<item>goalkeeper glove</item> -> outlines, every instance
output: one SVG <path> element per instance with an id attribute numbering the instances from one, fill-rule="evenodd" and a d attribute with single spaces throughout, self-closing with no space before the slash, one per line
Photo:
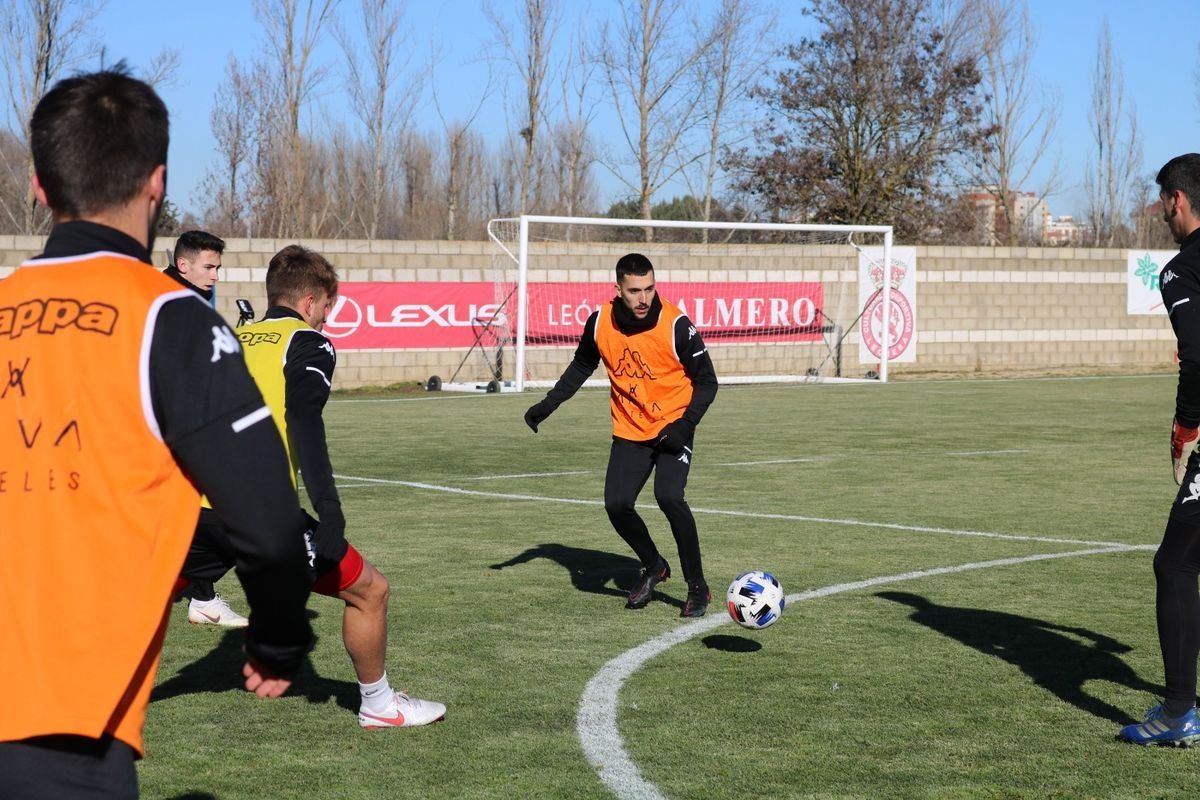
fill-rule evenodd
<path id="1" fill-rule="evenodd" d="M 694 432 L 694 426 L 683 418 L 669 423 L 663 428 L 654 446 L 670 453 L 676 453 L 682 450 L 691 439 Z"/>
<path id="2" fill-rule="evenodd" d="M 1200 432 L 1196 427 L 1186 427 L 1180 424 L 1178 419 L 1174 419 L 1172 424 L 1171 439 L 1171 451 L 1174 479 L 1177 484 L 1181 484 L 1186 473 L 1191 456 L 1197 449 Z"/>
<path id="3" fill-rule="evenodd" d="M 548 400 L 544 399 L 529 408 L 524 415 L 524 421 L 533 432 L 538 433 L 538 426 L 550 416 L 554 412 L 554 407 Z"/>

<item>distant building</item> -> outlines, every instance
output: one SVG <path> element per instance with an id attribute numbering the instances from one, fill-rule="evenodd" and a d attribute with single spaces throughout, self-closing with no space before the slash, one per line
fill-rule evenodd
<path id="1" fill-rule="evenodd" d="M 1083 227 L 1075 221 L 1074 217 L 1070 215 L 1063 215 L 1048 221 L 1043 231 L 1041 240 L 1044 245 L 1051 246 L 1072 246 L 1082 244 L 1085 232 Z"/>
<path id="2" fill-rule="evenodd" d="M 1043 244 L 1049 246 L 1061 246 L 1078 243 L 1082 237 L 1082 229 L 1071 216 L 1052 217 L 1048 205 L 1043 198 L 1032 192 L 1017 193 L 1010 193 L 1015 225 L 1020 226 L 1016 241 L 1025 244 Z M 1009 241 L 1009 221 L 1005 218 L 1004 209 L 998 190 L 994 187 L 977 187 L 964 195 L 964 200 L 975 207 L 982 236 L 988 244 L 996 245 Z"/>

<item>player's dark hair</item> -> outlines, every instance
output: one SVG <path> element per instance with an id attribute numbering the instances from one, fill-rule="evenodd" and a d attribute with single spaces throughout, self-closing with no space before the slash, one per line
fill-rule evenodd
<path id="1" fill-rule="evenodd" d="M 183 258 L 190 261 L 195 258 L 203 251 L 213 251 L 219 254 L 223 253 L 225 246 L 225 241 L 219 237 L 204 231 L 192 230 L 184 233 L 179 236 L 174 249 L 174 255 L 176 259 Z"/>
<path id="2" fill-rule="evenodd" d="M 30 122 L 30 138 L 34 169 L 54 213 L 70 218 L 79 218 L 118 207 L 134 198 L 157 167 L 166 164 L 169 140 L 167 107 L 149 85 L 130 76 L 123 60 L 110 69 L 60 80 L 37 104 Z"/>
<path id="3" fill-rule="evenodd" d="M 1200 153 L 1188 153 L 1171 159 L 1159 171 L 1155 179 L 1162 193 L 1181 191 L 1187 198 L 1194 213 L 1200 214 Z"/>
<path id="4" fill-rule="evenodd" d="M 650 260 L 645 256 L 639 253 L 630 253 L 623 256 L 618 260 L 615 270 L 617 283 L 621 283 L 626 275 L 643 276 L 653 272 L 654 268 Z"/>
<path id="5" fill-rule="evenodd" d="M 266 284 L 268 304 L 273 306 L 284 302 L 294 305 L 310 293 L 322 293 L 329 297 L 336 296 L 338 288 L 338 279 L 334 267 L 321 254 L 298 245 L 289 245 L 274 255 L 269 263 L 266 279 Z"/>

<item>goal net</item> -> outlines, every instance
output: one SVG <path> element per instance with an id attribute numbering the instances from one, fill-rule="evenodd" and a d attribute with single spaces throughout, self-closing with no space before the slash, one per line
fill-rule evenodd
<path id="1" fill-rule="evenodd" d="M 517 389 L 551 386 L 569 362 L 590 313 L 616 296 L 614 266 L 622 254 L 639 251 L 653 262 L 658 293 L 685 312 L 705 340 L 721 383 L 816 382 L 886 382 L 890 325 L 879 325 L 880 357 L 864 365 L 859 356 L 865 309 L 878 308 L 878 319 L 889 319 L 892 282 L 879 279 L 891 257 L 891 226 L 851 226 L 523 216 L 489 221 L 488 232 L 493 245 L 493 272 L 505 330 L 500 338 L 511 338 L 512 355 L 504 360 L 504 380 Z"/>

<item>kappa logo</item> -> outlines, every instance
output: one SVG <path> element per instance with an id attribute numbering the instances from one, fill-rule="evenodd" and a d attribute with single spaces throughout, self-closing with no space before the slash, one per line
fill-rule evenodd
<path id="1" fill-rule="evenodd" d="M 264 343 L 277 344 L 281 339 L 281 334 L 277 332 L 248 332 L 244 331 L 237 334 L 239 341 L 244 345 L 248 347 Z"/>
<path id="2" fill-rule="evenodd" d="M 676 460 L 679 462 L 686 464 L 690 464 L 690 459 L 688 454 L 685 449 L 685 451 L 680 452 Z"/>
<path id="3" fill-rule="evenodd" d="M 1160 285 L 1165 286 L 1179 276 L 1168 268 L 1162 274 L 1160 278 Z"/>
<path id="4" fill-rule="evenodd" d="M 1180 500 L 1180 505 L 1196 500 L 1200 500 L 1200 473 L 1197 473 L 1187 488 L 1189 495 Z"/>
<path id="5" fill-rule="evenodd" d="M 697 335 L 697 331 L 695 326 L 689 326 L 688 333 L 688 337 L 689 341 Z"/>
<path id="6" fill-rule="evenodd" d="M 642 379 L 657 380 L 638 352 L 626 348 L 613 372 L 613 376 L 621 376 Z"/>
<path id="7" fill-rule="evenodd" d="M 215 363 L 225 354 L 234 354 L 240 351 L 238 338 L 230 329 L 219 326 L 212 326 L 213 338 L 213 352 L 210 362 Z"/>
<path id="8" fill-rule="evenodd" d="M 309 567 L 311 569 L 315 568 L 316 556 L 315 547 L 313 543 L 313 534 L 312 530 L 306 530 L 303 535 L 304 544 Z"/>
<path id="9" fill-rule="evenodd" d="M 333 346 L 331 342 L 326 339 L 319 347 L 319 349 L 322 349 L 329 353 L 332 358 L 336 359 L 336 355 Z"/>
<path id="10" fill-rule="evenodd" d="M 13 307 L 0 307 L 0 334 L 16 338 L 27 332 L 50 335 L 71 327 L 84 331 L 111 335 L 118 319 L 118 310 L 113 306 L 98 302 L 82 302 L 69 298 L 30 299 Z"/>

